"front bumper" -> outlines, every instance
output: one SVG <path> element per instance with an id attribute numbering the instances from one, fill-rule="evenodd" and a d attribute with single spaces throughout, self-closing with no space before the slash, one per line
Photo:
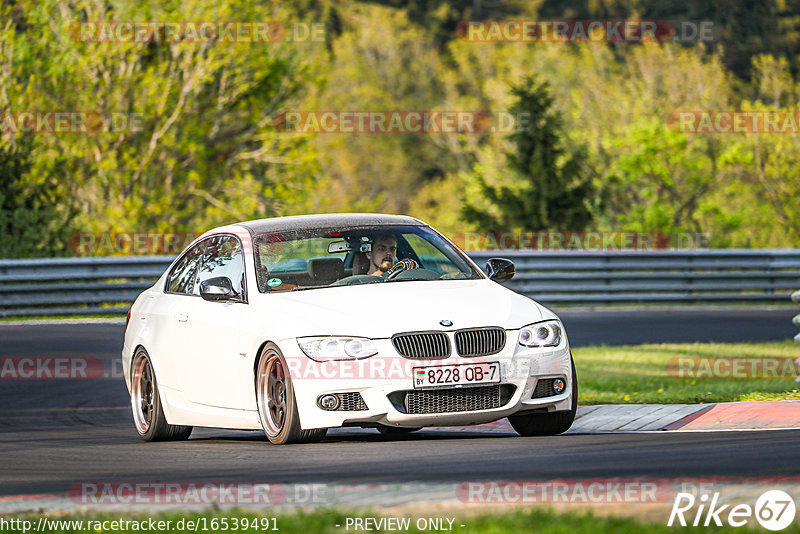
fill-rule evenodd
<path id="1" fill-rule="evenodd" d="M 569 346 L 565 338 L 557 348 L 525 348 L 516 343 L 518 331 L 509 329 L 507 345 L 500 353 L 482 357 L 461 357 L 455 354 L 444 360 L 408 359 L 397 353 L 389 339 L 375 340 L 379 351 L 377 355 L 363 360 L 319 363 L 310 359 L 300 350 L 295 339 L 281 340 L 280 345 L 291 375 L 302 429 L 381 425 L 408 427 L 469 425 L 490 422 L 518 412 L 534 410 L 558 411 L 570 409 L 572 400 L 572 372 Z M 414 391 L 412 375 L 414 367 L 466 364 L 479 362 L 500 362 L 501 389 L 511 393 L 501 397 L 503 401 L 492 408 L 436 413 L 406 413 L 402 400 L 404 392 Z M 323 394 L 359 393 L 367 409 L 327 411 L 321 408 L 318 401 Z M 561 394 L 540 398 L 532 398 L 538 380 L 547 378 L 563 378 L 568 385 Z M 476 384 L 426 390 L 431 392 L 481 387 Z"/>

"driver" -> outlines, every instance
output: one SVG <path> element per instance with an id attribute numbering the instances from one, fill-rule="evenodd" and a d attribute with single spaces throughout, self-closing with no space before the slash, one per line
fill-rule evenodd
<path id="1" fill-rule="evenodd" d="M 369 262 L 368 275 L 381 276 L 393 266 L 396 262 L 397 244 L 397 239 L 390 235 L 379 235 L 374 238 L 372 244 L 371 251 L 364 253 Z"/>

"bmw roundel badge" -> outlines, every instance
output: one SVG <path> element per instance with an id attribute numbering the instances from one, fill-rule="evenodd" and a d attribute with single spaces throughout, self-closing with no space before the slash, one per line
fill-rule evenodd
<path id="1" fill-rule="evenodd" d="M 446 320 L 441 320 L 440 323 L 442 326 L 449 327 L 453 325 L 453 322 L 445 319 Z"/>

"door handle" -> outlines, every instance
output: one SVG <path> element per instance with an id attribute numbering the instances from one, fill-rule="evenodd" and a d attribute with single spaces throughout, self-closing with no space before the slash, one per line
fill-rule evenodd
<path id="1" fill-rule="evenodd" d="M 188 320 L 188 313 L 184 312 L 180 312 L 175 315 L 175 317 L 178 322 L 187 322 Z"/>

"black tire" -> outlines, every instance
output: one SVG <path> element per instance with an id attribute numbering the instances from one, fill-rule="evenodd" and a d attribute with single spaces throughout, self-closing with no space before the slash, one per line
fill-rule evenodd
<path id="1" fill-rule="evenodd" d="M 532 413 L 528 414 L 512 415 L 508 417 L 509 422 L 516 432 L 525 437 L 534 436 L 550 436 L 560 434 L 566 432 L 571 426 L 574 421 L 576 415 L 578 402 L 578 384 L 574 361 L 571 356 L 572 378 L 572 401 L 570 410 L 547 413 Z"/>
<path id="2" fill-rule="evenodd" d="M 421 429 L 423 427 L 395 427 L 382 425 L 378 425 L 376 428 L 381 435 L 392 438 L 397 438 L 404 437 L 408 435 Z"/>
<path id="3" fill-rule="evenodd" d="M 134 355 L 131 371 L 131 405 L 134 425 L 140 438 L 146 442 L 186 440 L 193 430 L 193 426 L 173 425 L 167 423 L 160 398 L 156 377 L 147 352 L 143 348 L 139 348 Z"/>
<path id="4" fill-rule="evenodd" d="M 327 433 L 327 429 L 318 429 L 302 430 L 290 375 L 284 357 L 275 343 L 267 343 L 261 353 L 256 366 L 255 381 L 257 408 L 263 431 L 270 442 L 277 445 L 296 443 L 310 443 L 322 441 Z"/>

